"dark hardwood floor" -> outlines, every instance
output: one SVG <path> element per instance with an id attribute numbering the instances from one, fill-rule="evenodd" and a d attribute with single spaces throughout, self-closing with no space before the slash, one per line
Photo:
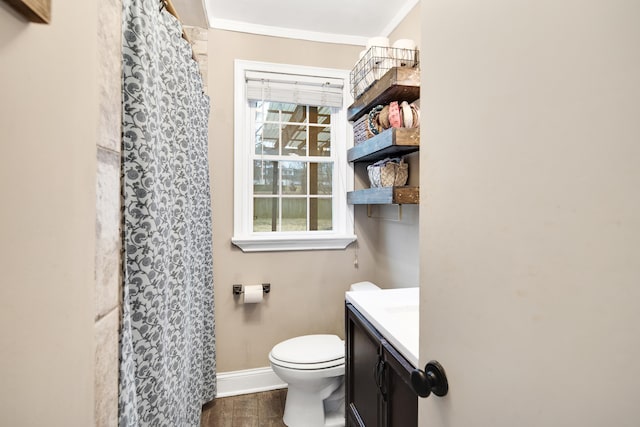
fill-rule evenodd
<path id="1" fill-rule="evenodd" d="M 201 427 L 286 427 L 282 420 L 286 395 L 286 389 L 222 398 L 218 398 L 204 406 L 201 421 Z"/>

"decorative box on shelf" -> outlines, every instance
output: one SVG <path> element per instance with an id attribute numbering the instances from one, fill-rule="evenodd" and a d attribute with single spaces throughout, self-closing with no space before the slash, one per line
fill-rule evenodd
<path id="1" fill-rule="evenodd" d="M 365 141 L 374 136 L 369 127 L 369 119 L 368 115 L 364 115 L 357 120 L 357 121 L 353 123 L 354 140 L 354 144 L 360 144 Z"/>

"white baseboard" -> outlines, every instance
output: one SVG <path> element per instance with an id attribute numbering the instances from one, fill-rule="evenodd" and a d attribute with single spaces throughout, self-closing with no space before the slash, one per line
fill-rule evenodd
<path id="1" fill-rule="evenodd" d="M 217 373 L 217 398 L 274 390 L 288 387 L 273 371 L 271 367 L 235 371 Z"/>

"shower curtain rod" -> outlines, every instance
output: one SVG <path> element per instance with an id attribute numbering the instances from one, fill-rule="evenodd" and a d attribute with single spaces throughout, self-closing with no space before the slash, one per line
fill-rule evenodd
<path id="1" fill-rule="evenodd" d="M 177 19 L 180 21 L 180 19 L 174 6 L 171 0 L 160 0 L 160 2 L 164 4 L 164 6 L 170 14 L 171 14 Z"/>

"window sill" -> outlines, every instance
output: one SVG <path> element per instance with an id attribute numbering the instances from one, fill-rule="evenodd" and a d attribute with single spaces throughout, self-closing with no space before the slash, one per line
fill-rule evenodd
<path id="1" fill-rule="evenodd" d="M 269 236 L 233 237 L 231 240 L 234 245 L 238 247 L 244 252 L 290 251 L 323 250 L 337 250 L 344 249 L 357 238 L 355 235 L 342 235 L 320 236 L 310 237 L 306 235 L 304 236 L 278 236 L 280 237 Z"/>

